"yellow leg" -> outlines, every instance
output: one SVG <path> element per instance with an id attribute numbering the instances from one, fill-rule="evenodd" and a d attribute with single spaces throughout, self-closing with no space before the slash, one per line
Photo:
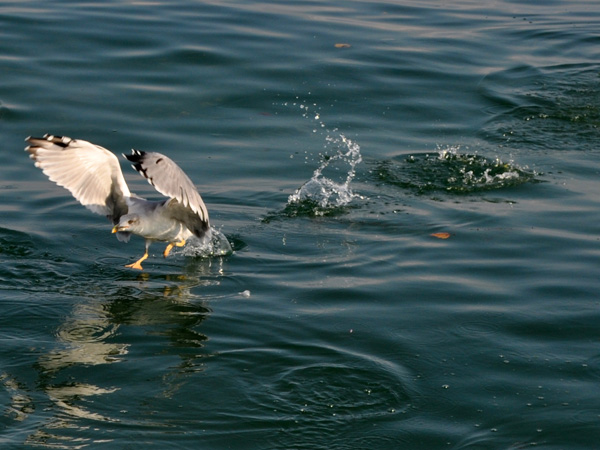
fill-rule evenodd
<path id="1" fill-rule="evenodd" d="M 148 252 L 146 252 L 139 260 L 134 263 L 126 265 L 125 267 L 141 270 L 143 270 L 143 268 L 141 265 L 141 264 L 144 260 L 148 258 Z"/>
<path id="2" fill-rule="evenodd" d="M 165 249 L 163 253 L 163 256 L 166 258 L 169 254 L 174 245 L 173 243 L 169 243 Z"/>
<path id="3" fill-rule="evenodd" d="M 167 257 L 174 246 L 181 247 L 183 247 L 186 243 L 186 241 L 182 239 L 182 240 L 176 243 L 169 243 L 165 249 L 163 253 L 163 254 L 165 258 Z"/>

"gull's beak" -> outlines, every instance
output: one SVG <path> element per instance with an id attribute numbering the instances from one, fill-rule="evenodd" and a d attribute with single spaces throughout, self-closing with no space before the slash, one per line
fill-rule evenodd
<path id="1" fill-rule="evenodd" d="M 118 226 L 118 224 L 116 225 L 112 228 L 112 232 L 113 234 L 118 232 L 119 231 Z"/>

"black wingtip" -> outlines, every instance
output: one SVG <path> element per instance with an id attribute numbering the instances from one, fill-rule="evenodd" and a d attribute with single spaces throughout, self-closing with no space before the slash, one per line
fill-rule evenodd
<path id="1" fill-rule="evenodd" d="M 29 136 L 24 140 L 30 144 L 25 150 L 28 151 L 42 147 L 45 148 L 49 148 L 50 145 L 55 145 L 59 147 L 64 148 L 68 147 L 73 140 L 71 138 L 64 136 L 56 136 L 48 134 L 44 134 L 44 136 L 42 137 Z"/>
<path id="2" fill-rule="evenodd" d="M 134 149 L 132 149 L 132 154 L 130 155 L 123 154 L 124 157 L 131 162 L 136 163 L 140 163 L 143 159 L 145 155 L 145 152 Z"/>
<path id="3" fill-rule="evenodd" d="M 25 137 L 25 142 L 33 143 L 33 141 L 42 141 L 47 140 L 46 135 L 42 136 L 44 137 L 40 137 L 32 136 L 31 135 L 26 138 Z"/>
<path id="4" fill-rule="evenodd" d="M 133 163 L 132 166 L 136 171 L 140 173 L 143 177 L 147 179 L 149 183 L 153 185 L 152 179 L 148 176 L 146 168 L 144 166 L 144 160 L 146 153 L 138 150 L 132 149 L 132 155 L 122 155 L 129 161 Z"/>
<path id="5" fill-rule="evenodd" d="M 68 136 L 64 136 L 52 135 L 47 133 L 41 138 L 39 138 L 30 136 L 25 140 L 30 142 L 35 141 L 47 141 L 51 143 L 60 147 L 65 148 L 69 146 L 72 141 L 75 141 Z"/>

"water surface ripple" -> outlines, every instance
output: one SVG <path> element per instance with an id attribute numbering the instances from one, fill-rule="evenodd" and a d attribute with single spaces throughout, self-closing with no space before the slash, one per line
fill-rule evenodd
<path id="1" fill-rule="evenodd" d="M 600 10 L 593 0 L 560 1 L 526 4 L 510 1 L 241 1 L 51 2 L 7 1 L 0 5 L 0 341 L 0 448 L 415 449 L 591 449 L 600 441 L 597 387 L 600 381 L 599 320 L 600 202 L 598 197 L 600 124 Z M 110 223 L 82 208 L 65 190 L 48 181 L 23 151 L 25 137 L 49 132 L 85 139 L 121 154 L 132 148 L 163 152 L 180 164 L 198 187 L 210 211 L 221 252 L 190 245 L 163 259 L 157 245 L 142 274 L 122 267 L 144 249 L 140 238 L 123 245 L 110 234 Z M 147 198 L 158 194 L 125 163 L 122 167 L 131 191 Z"/>

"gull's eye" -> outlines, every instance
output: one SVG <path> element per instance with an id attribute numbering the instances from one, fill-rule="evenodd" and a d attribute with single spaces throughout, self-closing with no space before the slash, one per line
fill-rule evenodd
<path id="1" fill-rule="evenodd" d="M 128 224 L 130 225 L 134 223 L 135 222 L 134 219 L 130 219 L 129 221 L 128 219 Z"/>

